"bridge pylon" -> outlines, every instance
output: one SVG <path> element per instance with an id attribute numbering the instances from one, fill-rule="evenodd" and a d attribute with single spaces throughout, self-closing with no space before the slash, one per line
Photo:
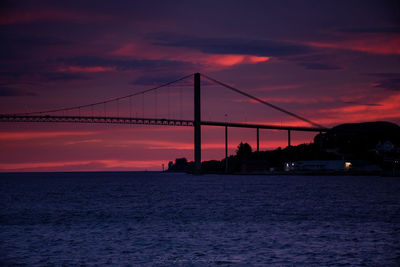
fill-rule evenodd
<path id="1" fill-rule="evenodd" d="M 194 164 L 194 174 L 201 174 L 201 104 L 200 81 L 200 73 L 195 73 L 194 76 Z"/>

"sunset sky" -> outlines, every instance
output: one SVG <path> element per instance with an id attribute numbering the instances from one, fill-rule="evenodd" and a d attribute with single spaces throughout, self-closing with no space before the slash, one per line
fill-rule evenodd
<path id="1" fill-rule="evenodd" d="M 327 127 L 349 122 L 390 121 L 400 125 L 400 5 L 397 1 L 229 1 L 0 1 L 0 113 L 24 113 L 87 104 L 138 92 L 196 72 L 203 73 Z M 161 170 L 161 165 L 181 156 L 193 161 L 193 128 L 129 125 L 30 123 L 0 123 L 0 171 Z M 193 79 L 191 78 L 147 95 L 109 105 L 80 110 L 81 114 L 193 119 Z M 310 126 L 302 122 L 202 79 L 202 116 L 204 120 L 258 123 L 300 126 Z M 202 127 L 203 160 L 224 158 L 224 128 Z M 287 146 L 287 132 L 264 130 L 260 132 L 261 150 Z M 236 146 L 242 141 L 255 147 L 256 133 L 254 129 L 229 129 L 230 154 L 235 153 Z M 294 132 L 292 144 L 311 142 L 315 134 Z"/>

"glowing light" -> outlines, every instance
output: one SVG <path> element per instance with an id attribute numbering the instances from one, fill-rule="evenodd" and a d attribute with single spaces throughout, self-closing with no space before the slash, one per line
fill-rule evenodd
<path id="1" fill-rule="evenodd" d="M 345 171 L 347 171 L 351 169 L 352 163 L 350 162 L 346 162 L 345 161 L 344 166 Z"/>

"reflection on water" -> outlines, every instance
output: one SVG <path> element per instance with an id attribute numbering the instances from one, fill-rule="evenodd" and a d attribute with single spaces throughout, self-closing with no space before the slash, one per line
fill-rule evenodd
<path id="1" fill-rule="evenodd" d="M 143 172 L 121 173 L 62 173 L 0 174 L 0 265 L 16 264 L 39 265 L 119 264 L 162 265 L 261 265 L 266 263 L 274 265 L 337 265 L 346 264 L 364 266 L 395 266 L 400 263 L 400 178 L 364 177 L 270 176 L 232 176 L 214 175 L 194 176 L 183 174 Z"/>

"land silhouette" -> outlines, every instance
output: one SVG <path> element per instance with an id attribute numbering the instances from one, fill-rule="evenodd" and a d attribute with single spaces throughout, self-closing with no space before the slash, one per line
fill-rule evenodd
<path id="1" fill-rule="evenodd" d="M 398 173 L 400 165 L 400 127 L 394 123 L 379 121 L 373 122 L 343 124 L 333 127 L 325 133 L 317 134 L 311 143 L 265 151 L 253 151 L 249 144 L 241 142 L 237 147 L 235 155 L 231 155 L 227 158 L 228 162 L 226 167 L 226 159 L 218 160 L 202 161 L 202 169 L 204 173 L 230 173 L 281 172 L 285 170 L 285 164 L 301 161 L 349 161 L 353 166 L 353 170 L 347 170 L 351 173 L 360 173 L 365 174 L 369 173 L 378 174 L 387 172 Z M 177 158 L 174 163 L 170 161 L 168 171 L 181 171 L 192 172 L 194 167 L 193 162 L 189 162 L 186 158 Z"/>

